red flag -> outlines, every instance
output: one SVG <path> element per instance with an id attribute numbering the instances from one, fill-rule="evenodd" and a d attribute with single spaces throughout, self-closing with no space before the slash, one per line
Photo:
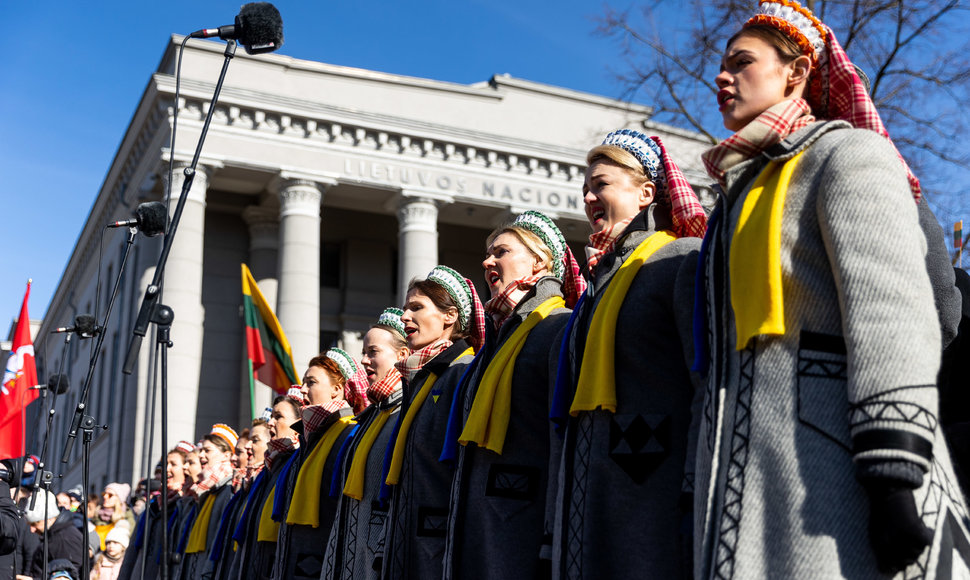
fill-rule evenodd
<path id="1" fill-rule="evenodd" d="M 24 408 L 38 397 L 38 391 L 29 389 L 37 384 L 37 380 L 33 346 L 30 334 L 30 325 L 28 311 L 28 301 L 30 289 L 30 281 L 27 287 L 12 343 L 12 347 L 7 361 L 2 384 L 0 388 L 0 459 L 20 457 L 24 456 Z"/>

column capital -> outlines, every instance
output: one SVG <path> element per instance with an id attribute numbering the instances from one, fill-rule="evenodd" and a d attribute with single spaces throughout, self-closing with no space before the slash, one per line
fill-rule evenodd
<path id="1" fill-rule="evenodd" d="M 279 215 L 281 219 L 291 215 L 302 215 L 310 217 L 319 218 L 321 204 L 326 187 L 313 181 L 298 179 L 282 180 L 279 189 L 280 210 Z"/>
<path id="2" fill-rule="evenodd" d="M 397 209 L 397 216 L 399 223 L 399 235 L 414 231 L 437 233 L 437 220 L 440 202 L 429 198 L 414 196 L 402 196 L 399 201 Z"/>
<path id="3" fill-rule="evenodd" d="M 267 249 L 276 250 L 279 246 L 279 231 L 280 223 L 279 219 L 280 213 L 279 209 L 252 205 L 246 207 L 241 214 L 248 227 L 250 236 L 250 250 Z"/>
<path id="4" fill-rule="evenodd" d="M 210 180 L 216 168 L 200 163 L 196 166 L 191 189 L 189 190 L 188 201 L 194 201 L 204 205 L 206 202 L 206 192 L 208 188 Z M 177 159 L 173 164 L 171 177 L 171 194 L 170 198 L 173 202 L 179 198 L 186 177 L 185 170 L 191 166 L 191 162 Z M 163 164 L 162 171 L 163 177 L 168 172 L 168 164 Z"/>

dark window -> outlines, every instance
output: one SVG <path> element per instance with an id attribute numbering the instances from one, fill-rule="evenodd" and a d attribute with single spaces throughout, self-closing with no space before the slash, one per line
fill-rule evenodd
<path id="1" fill-rule="evenodd" d="M 320 283 L 321 287 L 330 288 L 341 288 L 342 255 L 342 248 L 340 243 L 322 243 L 320 251 Z"/>
<path id="2" fill-rule="evenodd" d="M 324 352 L 332 347 L 337 346 L 339 336 L 337 332 L 333 331 L 320 331 L 320 352 Z"/>

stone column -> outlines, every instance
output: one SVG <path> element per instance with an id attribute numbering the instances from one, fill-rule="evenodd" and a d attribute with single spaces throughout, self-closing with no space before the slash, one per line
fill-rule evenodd
<path id="1" fill-rule="evenodd" d="M 363 344 L 362 337 L 363 332 L 351 330 L 343 330 L 340 334 L 339 344 L 341 348 L 347 352 L 359 363 Z"/>
<path id="2" fill-rule="evenodd" d="M 403 304 L 408 285 L 412 278 L 426 276 L 438 263 L 438 235 L 437 228 L 438 206 L 436 201 L 427 198 L 404 195 L 401 200 L 397 212 L 399 226 L 398 239 L 399 243 L 398 254 L 398 304 Z"/>
<path id="3" fill-rule="evenodd" d="M 325 185 L 312 181 L 303 179 L 283 179 L 279 185 L 280 210 L 279 277 L 277 304 L 277 315 L 291 347 L 298 376 L 309 360 L 319 352 L 320 296 L 320 208 Z"/>
<path id="4" fill-rule="evenodd" d="M 184 207 L 165 268 L 161 302 L 174 309 L 174 320 L 170 331 L 173 344 L 168 356 L 168 444 L 181 440 L 196 441 L 196 432 L 207 430 L 209 426 L 195 426 L 199 391 L 205 312 L 202 303 L 202 291 L 206 198 L 210 170 L 199 164 Z M 169 212 L 173 215 L 185 180 L 184 169 L 190 164 L 176 162 L 173 172 Z M 145 345 L 149 350 L 154 345 Z"/>
<path id="5" fill-rule="evenodd" d="M 279 233 L 279 210 L 273 203 L 256 206 L 247 206 L 241 214 L 247 224 L 249 232 L 249 257 L 247 263 L 260 290 L 269 304 L 275 306 L 277 301 Z M 243 393 L 240 399 L 240 416 L 248 419 L 253 407 L 258 415 L 266 408 L 270 406 L 275 393 L 269 385 L 257 384 L 255 390 L 255 404 L 251 406 L 249 400 L 248 377 L 244 377 L 243 386 Z"/>

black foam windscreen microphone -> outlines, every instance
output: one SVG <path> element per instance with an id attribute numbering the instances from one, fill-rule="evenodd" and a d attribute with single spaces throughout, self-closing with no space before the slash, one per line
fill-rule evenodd
<path id="1" fill-rule="evenodd" d="M 75 332 L 82 338 L 90 338 L 97 334 L 98 330 L 95 318 L 87 313 L 76 316 L 74 326 L 66 327 L 59 327 L 54 329 L 51 333 Z"/>
<path id="2" fill-rule="evenodd" d="M 190 34 L 189 38 L 207 38 L 217 36 L 223 40 L 236 39 L 249 54 L 258 54 L 271 52 L 277 50 L 283 43 L 283 25 L 280 13 L 270 2 L 254 2 L 243 5 L 235 19 L 234 25 L 223 26 L 216 28 L 203 29 Z"/>
<path id="3" fill-rule="evenodd" d="M 108 227 L 125 227 L 136 226 L 145 236 L 152 237 L 164 232 L 167 220 L 165 204 L 161 202 L 156 201 L 139 204 L 135 211 L 135 217 L 131 219 L 118 221 L 108 224 Z"/>
<path id="4" fill-rule="evenodd" d="M 63 374 L 55 374 L 49 377 L 46 385 L 38 385 L 30 388 L 33 390 L 41 390 L 45 389 L 60 395 L 66 393 L 69 389 L 69 381 L 67 376 Z"/>

